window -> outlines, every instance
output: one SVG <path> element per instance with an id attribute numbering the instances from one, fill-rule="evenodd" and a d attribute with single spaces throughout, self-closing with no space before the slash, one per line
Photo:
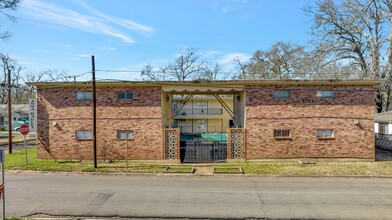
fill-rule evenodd
<path id="1" fill-rule="evenodd" d="M 76 92 L 76 100 L 80 101 L 85 100 L 92 100 L 92 92 Z"/>
<path id="2" fill-rule="evenodd" d="M 333 129 L 317 129 L 317 134 L 316 134 L 318 138 L 332 138 L 333 136 Z"/>
<path id="3" fill-rule="evenodd" d="M 134 139 L 134 130 L 118 130 L 117 133 L 117 138 L 120 139 L 126 139 L 128 135 L 128 139 Z"/>
<path id="4" fill-rule="evenodd" d="M 386 123 L 379 123 L 378 126 L 378 133 L 381 134 L 388 134 L 388 124 Z"/>
<path id="5" fill-rule="evenodd" d="M 277 138 L 286 138 L 291 137 L 291 133 L 289 129 L 276 129 L 278 130 L 274 130 L 274 137 Z"/>
<path id="6" fill-rule="evenodd" d="M 76 131 L 76 138 L 79 139 L 92 139 L 92 131 L 86 130 L 78 130 L 80 131 Z"/>
<path id="7" fill-rule="evenodd" d="M 333 96 L 333 91 L 329 90 L 326 90 L 322 91 L 316 91 L 316 97 L 321 98 L 332 98 Z"/>
<path id="8" fill-rule="evenodd" d="M 204 102 L 199 102 L 198 101 L 197 106 L 201 107 L 202 106 L 206 106 L 206 103 Z"/>
<path id="9" fill-rule="evenodd" d="M 132 100 L 133 98 L 133 92 L 119 92 L 117 93 L 118 97 L 118 100 Z"/>
<path id="10" fill-rule="evenodd" d="M 280 90 L 274 90 L 274 97 L 277 98 L 290 98 L 290 90 L 278 89 Z"/>

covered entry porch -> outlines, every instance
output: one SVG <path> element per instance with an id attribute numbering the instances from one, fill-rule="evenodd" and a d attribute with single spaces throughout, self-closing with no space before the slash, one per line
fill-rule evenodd
<path id="1" fill-rule="evenodd" d="M 162 88 L 162 122 L 164 134 L 163 149 L 165 159 L 176 159 L 186 163 L 209 162 L 223 162 L 229 159 L 245 159 L 245 134 L 244 123 L 245 97 L 244 88 L 200 86 L 167 86 Z"/>

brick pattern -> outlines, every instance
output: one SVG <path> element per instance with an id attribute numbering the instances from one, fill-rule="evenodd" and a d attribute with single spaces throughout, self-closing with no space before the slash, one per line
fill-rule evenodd
<path id="1" fill-rule="evenodd" d="M 355 158 L 374 159 L 374 97 L 373 86 L 340 86 L 328 87 L 306 86 L 300 87 L 270 86 L 264 87 L 248 86 L 246 90 L 246 143 L 246 159 L 252 159 L 271 158 L 269 159 L 310 157 L 327 158 Z M 273 97 L 274 88 L 291 89 L 291 99 L 277 99 Z M 334 139 L 317 139 L 316 134 L 316 129 L 334 129 Z M 291 139 L 277 139 L 273 137 L 273 129 L 291 129 Z M 330 90 L 334 90 L 334 98 L 316 98 L 316 90 Z M 360 124 L 355 124 L 353 120 L 359 120 Z"/>
<path id="2" fill-rule="evenodd" d="M 177 142 L 176 143 L 176 157 L 175 159 L 179 160 L 180 158 L 180 129 L 178 128 L 164 128 L 166 129 L 162 129 L 162 139 L 163 137 L 162 144 L 162 159 L 166 159 L 167 155 L 166 157 L 167 152 L 166 151 L 165 140 L 166 136 L 165 138 L 166 131 L 174 131 L 176 135 Z"/>
<path id="3" fill-rule="evenodd" d="M 126 139 L 117 139 L 117 130 L 135 130 L 135 138 L 128 141 L 128 159 L 161 159 L 162 151 L 162 146 L 161 97 L 161 87 L 130 87 L 118 88 L 106 87 L 108 88 L 98 87 L 97 92 L 97 156 L 101 159 L 124 159 L 126 152 Z M 37 93 L 38 106 L 37 153 L 38 158 L 42 159 L 46 158 L 67 159 L 93 159 L 93 144 L 92 140 L 78 140 L 75 136 L 77 130 L 92 130 L 92 101 L 77 101 L 75 98 L 75 91 L 89 91 L 84 88 L 54 88 L 50 89 L 40 89 Z M 130 91 L 134 92 L 135 100 L 117 100 L 117 91 Z"/>
<path id="4" fill-rule="evenodd" d="M 242 133 L 242 137 L 240 142 L 241 144 L 241 159 L 246 159 L 245 152 L 246 142 L 245 137 L 246 139 L 246 130 L 243 128 L 229 128 L 227 131 L 227 159 L 240 159 L 238 158 L 233 158 L 232 155 L 232 150 L 233 152 L 232 146 L 235 141 L 237 141 L 238 140 L 233 140 L 233 132 L 238 132 Z"/>
<path id="5" fill-rule="evenodd" d="M 359 158 L 374 159 L 374 96 L 373 87 L 369 86 L 246 86 L 245 122 L 246 132 L 243 149 L 243 154 L 246 159 L 316 157 L 323 158 Z M 128 141 L 129 152 L 128 159 L 163 159 L 165 155 L 162 126 L 161 88 L 157 86 L 136 86 L 134 87 L 98 87 L 97 92 L 97 142 L 98 158 L 103 159 L 124 159 L 126 150 L 126 140 L 117 138 L 117 130 L 135 130 L 135 139 Z M 49 158 L 66 159 L 92 159 L 93 153 L 93 140 L 77 140 L 75 136 L 76 130 L 92 130 L 92 101 L 76 101 L 75 96 L 76 91 L 90 91 L 84 87 L 78 88 L 63 87 L 57 88 L 38 89 L 37 96 L 38 103 L 37 156 L 41 159 Z M 334 129 L 334 139 L 317 139 L 316 134 L 316 129 Z M 273 137 L 273 129 L 291 129 L 291 139 L 277 139 Z M 276 88 L 291 90 L 291 99 L 277 99 L 272 96 Z M 117 100 L 117 91 L 133 91 L 135 100 Z M 334 98 L 316 98 L 316 90 L 330 90 L 334 90 Z M 360 124 L 355 124 L 353 120 L 358 120 Z"/>

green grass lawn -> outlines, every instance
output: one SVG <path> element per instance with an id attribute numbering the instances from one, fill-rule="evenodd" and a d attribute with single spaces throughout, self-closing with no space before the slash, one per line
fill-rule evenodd
<path id="1" fill-rule="evenodd" d="M 315 164 L 304 165 L 297 162 L 258 162 L 220 163 L 212 164 L 215 170 L 229 173 L 241 167 L 245 174 L 281 175 L 328 176 L 392 176 L 392 161 L 381 161 L 377 162 L 318 162 Z M 190 173 L 192 168 L 187 164 L 180 164 L 173 166 L 169 166 L 169 170 L 167 164 L 153 163 L 145 163 L 130 161 L 127 169 L 124 161 L 110 162 L 99 161 L 96 170 L 93 166 L 93 162 L 85 160 L 80 161 L 68 160 L 40 160 L 36 158 L 36 148 L 28 150 L 29 165 L 25 164 L 25 153 L 22 151 L 6 155 L 5 170 L 22 170 L 45 171 L 60 171 L 97 172 L 135 173 L 161 173 L 165 172 L 186 173 Z M 197 170 L 197 163 L 194 165 Z"/>
<path id="2" fill-rule="evenodd" d="M 187 166 L 183 166 L 179 165 L 180 166 L 170 166 L 166 168 L 164 172 L 167 173 L 192 173 L 194 172 L 194 168 L 192 167 Z"/>
<path id="3" fill-rule="evenodd" d="M 25 151 L 21 151 L 6 155 L 5 168 L 7 170 L 22 170 L 45 171 L 65 171 L 72 172 L 70 171 L 89 172 L 119 172 L 142 173 L 160 173 L 164 171 L 166 167 L 158 164 L 131 163 L 127 170 L 125 162 L 115 162 L 111 163 L 107 162 L 99 162 L 99 167 L 94 169 L 93 165 L 93 161 L 81 160 L 82 161 L 74 160 L 43 160 L 37 159 L 36 152 L 36 148 L 31 148 L 33 149 L 28 149 L 28 165 L 26 164 L 25 159 Z"/>
<path id="4" fill-rule="evenodd" d="M 214 167 L 214 173 L 223 173 L 221 174 L 228 173 L 235 173 L 242 174 L 242 171 L 240 166 L 235 167 L 229 166 L 217 166 L 219 167 Z"/>

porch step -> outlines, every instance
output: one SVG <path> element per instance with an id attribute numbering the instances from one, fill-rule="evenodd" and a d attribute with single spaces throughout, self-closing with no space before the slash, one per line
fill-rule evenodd
<path id="1" fill-rule="evenodd" d="M 213 175 L 213 173 L 214 167 L 210 166 L 206 167 L 195 167 L 195 173 L 193 174 L 200 175 Z"/>

